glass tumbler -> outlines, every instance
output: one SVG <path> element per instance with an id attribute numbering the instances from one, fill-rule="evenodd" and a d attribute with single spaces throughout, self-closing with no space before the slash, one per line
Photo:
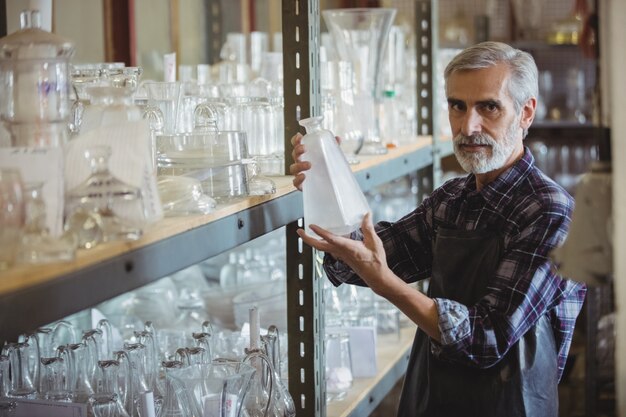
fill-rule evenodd
<path id="1" fill-rule="evenodd" d="M 344 331 L 326 332 L 325 352 L 326 350 L 326 362 L 325 366 L 326 372 L 326 381 L 327 401 L 340 400 L 344 398 L 353 381 L 349 337 L 348 333 Z"/>

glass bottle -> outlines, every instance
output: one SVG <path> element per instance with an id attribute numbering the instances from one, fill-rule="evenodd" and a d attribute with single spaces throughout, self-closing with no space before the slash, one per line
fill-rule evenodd
<path id="1" fill-rule="evenodd" d="M 102 240 L 105 242 L 119 240 L 135 240 L 141 238 L 142 230 L 135 226 L 127 223 L 114 212 L 114 205 L 137 201 L 141 199 L 141 192 L 139 188 L 125 183 L 113 176 L 109 170 L 109 161 L 112 149 L 108 146 L 92 146 L 85 151 L 85 156 L 89 161 L 92 173 L 90 177 L 69 192 L 70 218 L 76 207 L 82 206 L 87 208 L 101 219 L 103 230 Z M 74 231 L 80 236 L 81 229 Z"/>
<path id="2" fill-rule="evenodd" d="M 345 156 L 340 149 L 332 133 L 322 128 L 323 118 L 319 116 L 300 120 L 299 124 L 306 128 L 307 133 L 302 140 L 306 150 L 301 159 L 311 163 L 311 168 L 307 173 L 307 177 L 302 186 L 303 192 L 304 215 L 307 233 L 312 236 L 317 237 L 309 228 L 309 224 L 315 224 L 333 233 L 340 235 L 346 235 L 360 227 L 363 217 L 369 210 L 367 201 L 356 180 L 349 166 Z"/>
<path id="3" fill-rule="evenodd" d="M 19 169 L 0 168 L 0 271 L 10 268 L 13 264 L 18 250 L 23 230 L 24 222 L 24 187 Z"/>
<path id="4" fill-rule="evenodd" d="M 74 259 L 75 255 L 76 242 L 72 234 L 65 234 L 57 238 L 50 236 L 46 224 L 46 208 L 42 193 L 43 183 L 39 182 L 36 183 L 27 183 L 25 187 L 25 197 L 26 220 L 21 243 L 17 258 L 18 262 L 34 264 L 64 261 L 70 261 Z"/>

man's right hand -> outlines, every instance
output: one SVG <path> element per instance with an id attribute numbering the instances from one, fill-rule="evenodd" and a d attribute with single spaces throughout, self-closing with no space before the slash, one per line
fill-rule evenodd
<path id="1" fill-rule="evenodd" d="M 302 183 L 305 179 L 305 175 L 303 171 L 305 171 L 311 168 L 310 162 L 300 160 L 301 156 L 305 151 L 304 145 L 301 143 L 303 135 L 297 132 L 291 139 L 291 143 L 293 146 L 292 153 L 292 157 L 295 162 L 290 165 L 289 170 L 290 174 L 294 175 L 293 184 L 298 190 L 302 190 Z"/>

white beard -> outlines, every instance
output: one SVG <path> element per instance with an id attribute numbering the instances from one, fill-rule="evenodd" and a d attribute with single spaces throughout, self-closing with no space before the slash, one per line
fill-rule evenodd
<path id="1" fill-rule="evenodd" d="M 480 133 L 470 136 L 466 136 L 461 133 L 454 138 L 454 152 L 457 159 L 462 168 L 467 172 L 475 174 L 482 174 L 502 168 L 514 151 L 517 144 L 516 135 L 519 124 L 519 118 L 510 125 L 501 141 L 497 141 L 492 137 L 485 133 Z M 460 144 L 485 144 L 490 146 L 491 156 L 488 149 L 486 153 L 482 152 L 466 152 L 461 149 Z"/>

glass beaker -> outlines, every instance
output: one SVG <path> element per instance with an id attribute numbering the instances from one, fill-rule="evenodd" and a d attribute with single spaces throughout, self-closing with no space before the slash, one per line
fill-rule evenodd
<path id="1" fill-rule="evenodd" d="M 326 362 L 325 366 L 326 372 L 326 383 L 327 401 L 339 400 L 344 398 L 348 389 L 351 387 L 353 379 L 350 352 L 349 337 L 347 332 L 343 331 L 327 332 L 325 337 L 326 341 L 325 344 Z"/>
<path id="2" fill-rule="evenodd" d="M 0 100 L 0 117 L 6 124 L 12 136 L 12 146 L 43 147 L 61 146 L 66 142 L 69 133 L 67 124 L 70 116 L 70 98 L 69 61 L 74 51 L 73 45 L 67 39 L 41 29 L 41 18 L 38 10 L 24 10 L 20 16 L 21 29 L 12 34 L 0 39 L 0 78 L 4 92 Z"/>

